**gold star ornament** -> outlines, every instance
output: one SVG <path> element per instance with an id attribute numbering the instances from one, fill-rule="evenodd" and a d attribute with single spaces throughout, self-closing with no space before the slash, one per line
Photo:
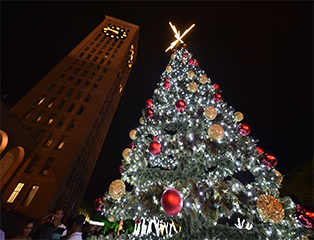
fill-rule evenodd
<path id="1" fill-rule="evenodd" d="M 169 21 L 170 26 L 175 34 L 174 37 L 175 35 L 176 40 L 171 43 L 170 45 L 165 51 L 166 53 L 169 49 L 173 49 L 176 45 L 178 42 L 183 43 L 182 39 L 195 25 L 196 24 L 191 25 L 191 27 L 186 30 L 185 31 L 180 37 L 180 31 L 177 31 L 176 27 L 170 22 Z"/>

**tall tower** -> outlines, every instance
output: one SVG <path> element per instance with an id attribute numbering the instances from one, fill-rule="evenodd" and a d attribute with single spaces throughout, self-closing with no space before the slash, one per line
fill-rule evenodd
<path id="1" fill-rule="evenodd" d="M 96 163 L 121 96 L 136 57 L 139 30 L 139 26 L 105 15 L 104 21 L 100 24 L 12 108 L 12 112 L 38 142 L 31 153 L 13 170 L 14 160 L 5 155 L 1 161 L 9 169 L 1 175 L 11 174 L 5 178 L 1 178 L 1 185 L 2 207 L 16 211 L 27 216 L 31 215 L 40 218 L 53 211 L 57 208 L 62 208 L 69 214 L 77 211 Z"/>

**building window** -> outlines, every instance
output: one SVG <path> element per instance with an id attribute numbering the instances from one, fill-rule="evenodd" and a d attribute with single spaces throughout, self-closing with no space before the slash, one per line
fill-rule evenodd
<path id="1" fill-rule="evenodd" d="M 59 105 L 57 109 L 59 110 L 62 109 L 63 105 L 64 106 L 66 102 L 67 101 L 63 100 L 62 101 Z"/>
<path id="2" fill-rule="evenodd" d="M 99 41 L 101 43 L 105 40 L 103 38 Z"/>
<path id="3" fill-rule="evenodd" d="M 110 60 L 114 59 L 115 55 L 112 55 L 110 59 L 112 59 Z"/>
<path id="4" fill-rule="evenodd" d="M 104 52 L 100 50 L 97 54 L 98 55 L 102 54 Z"/>
<path id="5" fill-rule="evenodd" d="M 74 110 L 75 104 L 71 103 L 70 107 L 68 108 L 67 112 L 72 112 L 73 108 Z"/>
<path id="6" fill-rule="evenodd" d="M 94 53 L 96 51 L 95 47 L 91 52 L 92 53 Z"/>
<path id="7" fill-rule="evenodd" d="M 109 66 L 110 65 L 112 61 L 109 60 L 106 65 L 107 66 Z"/>
<path id="8" fill-rule="evenodd" d="M 66 83 L 66 84 L 70 83 L 73 79 L 73 78 L 74 77 L 70 76 Z"/>
<path id="9" fill-rule="evenodd" d="M 115 49 L 114 53 L 116 54 L 118 51 L 118 49 Z"/>
<path id="10" fill-rule="evenodd" d="M 79 91 L 75 98 L 76 100 L 77 98 L 77 100 L 81 98 L 83 92 L 81 91 Z"/>
<path id="11" fill-rule="evenodd" d="M 51 101 L 50 102 L 47 107 L 50 108 L 52 107 L 54 102 L 54 101 L 57 99 L 53 97 Z"/>
<path id="12" fill-rule="evenodd" d="M 93 91 L 99 86 L 96 84 L 95 83 L 91 90 L 92 91 Z"/>
<path id="13" fill-rule="evenodd" d="M 113 48 L 111 46 L 108 50 L 109 53 Z"/>
<path id="14" fill-rule="evenodd" d="M 63 115 L 56 126 L 57 128 L 61 128 L 59 127 L 63 126 L 64 123 L 66 119 L 65 115 L 64 117 Z"/>
<path id="15" fill-rule="evenodd" d="M 54 84 L 50 84 L 52 85 L 47 89 L 47 92 L 51 92 L 51 90 L 55 88 L 56 84 L 52 83 Z"/>
<path id="16" fill-rule="evenodd" d="M 71 97 L 72 93 L 73 95 L 74 90 L 72 87 L 67 94 L 66 97 Z"/>
<path id="17" fill-rule="evenodd" d="M 105 60 L 103 57 L 100 61 L 101 64 L 103 64 Z"/>
<path id="18" fill-rule="evenodd" d="M 91 69 L 94 64 L 92 63 L 90 63 L 87 68 L 87 69 Z"/>
<path id="19" fill-rule="evenodd" d="M 79 66 L 83 67 L 86 63 L 86 61 L 82 61 L 81 65 Z"/>
<path id="20" fill-rule="evenodd" d="M 75 82 L 74 86 L 77 86 L 81 83 L 82 79 L 78 79 L 76 83 Z"/>
<path id="21" fill-rule="evenodd" d="M 76 119 L 72 119 L 71 123 L 70 124 L 67 129 L 68 130 L 70 131 L 73 130 L 74 127 L 77 121 Z"/>
<path id="22" fill-rule="evenodd" d="M 70 71 L 72 68 L 72 66 L 69 66 L 65 71 L 66 73 Z"/>
<path id="23" fill-rule="evenodd" d="M 95 42 L 92 42 L 88 45 L 92 46 L 94 43 Z"/>
<path id="24" fill-rule="evenodd" d="M 55 158 L 51 157 L 49 157 L 42 169 L 40 173 L 40 175 L 42 175 L 46 176 L 48 171 L 52 165 L 53 161 L 54 163 Z"/>
<path id="25" fill-rule="evenodd" d="M 87 60 L 91 58 L 90 57 L 93 55 L 89 54 L 88 54 L 86 58 Z"/>
<path id="26" fill-rule="evenodd" d="M 82 52 L 79 54 L 80 59 L 82 57 L 84 57 L 82 56 L 86 53 Z"/>
<path id="27" fill-rule="evenodd" d="M 85 86 L 84 84 L 83 88 L 86 89 L 90 83 L 89 81 L 86 81 Z"/>
<path id="28" fill-rule="evenodd" d="M 103 77 L 103 75 L 99 75 L 99 78 L 98 76 L 97 81 L 101 81 L 101 80 Z"/>
<path id="29" fill-rule="evenodd" d="M 47 122 L 47 125 L 51 125 L 53 122 L 56 116 L 57 115 L 53 113 L 52 115 L 51 113 L 51 115 Z"/>
<path id="30" fill-rule="evenodd" d="M 95 77 L 96 73 L 94 72 L 90 75 L 89 79 L 93 79 Z"/>
<path id="31" fill-rule="evenodd" d="M 85 99 L 84 102 L 89 102 L 89 100 L 90 100 L 92 95 L 88 93 L 88 94 Z"/>
<path id="32" fill-rule="evenodd" d="M 38 106 L 42 104 L 46 98 L 46 95 L 43 95 L 37 104 Z"/>
<path id="33" fill-rule="evenodd" d="M 109 68 L 104 68 L 103 73 L 106 73 L 108 69 Z M 107 65 L 108 65 L 108 64 L 107 63 Z"/>
<path id="34" fill-rule="evenodd" d="M 104 58 L 107 58 L 109 56 L 109 52 L 106 52 L 105 56 L 104 54 Z"/>
<path id="35" fill-rule="evenodd" d="M 110 40 L 109 40 L 106 42 L 107 46 L 110 42 Z"/>
<path id="36" fill-rule="evenodd" d="M 24 185 L 24 183 L 18 183 L 17 185 L 9 197 L 7 201 L 7 203 L 13 203 L 16 198 L 22 189 Z"/>
<path id="37" fill-rule="evenodd" d="M 107 46 L 108 45 L 105 45 L 100 49 L 104 50 Z"/>
<path id="38" fill-rule="evenodd" d="M 72 63 L 74 66 L 78 61 L 78 59 L 74 59 Z"/>
<path id="39" fill-rule="evenodd" d="M 99 65 L 98 64 L 94 70 L 97 71 L 99 70 L 101 66 Z"/>
<path id="40" fill-rule="evenodd" d="M 80 70 L 80 68 L 77 68 L 73 74 L 77 74 Z"/>
<path id="41" fill-rule="evenodd" d="M 44 134 L 44 130 L 40 129 L 41 130 L 38 130 L 37 134 L 35 136 L 36 141 L 39 142 L 39 141 L 43 135 Z"/>
<path id="42" fill-rule="evenodd" d="M 60 140 L 59 143 L 58 143 L 56 148 L 60 150 L 62 149 L 65 143 L 67 136 L 63 135 Z"/>
<path id="43" fill-rule="evenodd" d="M 84 77 L 87 75 L 88 71 L 86 69 L 81 76 Z"/>
<path id="44" fill-rule="evenodd" d="M 39 188 L 39 186 L 33 185 L 31 189 L 28 194 L 23 203 L 23 206 L 29 206 L 29 205 L 36 194 Z"/>
<path id="45" fill-rule="evenodd" d="M 46 141 L 44 142 L 43 146 L 49 147 L 49 145 L 50 147 L 54 139 L 54 134 L 52 133 L 50 133 Z"/>
<path id="46" fill-rule="evenodd" d="M 37 117 L 36 116 L 35 122 L 40 122 L 40 121 L 45 113 L 47 112 L 43 111 L 40 111 L 40 112 Z"/>
<path id="47" fill-rule="evenodd" d="M 90 47 L 86 47 L 84 51 L 88 51 Z"/>
<path id="48" fill-rule="evenodd" d="M 32 170 L 36 165 L 42 156 L 38 154 L 36 154 L 32 159 L 25 170 L 23 171 L 26 172 L 31 172 Z"/>
<path id="49" fill-rule="evenodd" d="M 81 115 L 83 112 L 85 108 L 82 104 L 79 110 L 78 109 L 77 115 Z"/>
<path id="50" fill-rule="evenodd" d="M 98 48 L 100 46 L 99 42 L 96 46 Z"/>
<path id="51" fill-rule="evenodd" d="M 61 81 L 64 77 L 66 75 L 62 74 L 57 80 L 57 81 Z"/>
<path id="52" fill-rule="evenodd" d="M 65 88 L 65 86 L 61 86 L 58 92 L 57 93 L 58 95 L 62 93 Z"/>
<path id="53" fill-rule="evenodd" d="M 94 61 L 96 62 L 98 58 L 96 55 L 93 60 Z"/>

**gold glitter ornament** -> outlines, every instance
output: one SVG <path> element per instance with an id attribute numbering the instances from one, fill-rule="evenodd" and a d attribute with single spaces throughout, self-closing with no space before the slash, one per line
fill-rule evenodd
<path id="1" fill-rule="evenodd" d="M 217 111 L 215 107 L 209 106 L 210 107 L 206 107 L 206 108 L 203 114 L 204 114 L 204 115 L 207 119 L 211 120 L 215 119 L 217 115 Z"/>
<path id="2" fill-rule="evenodd" d="M 258 197 L 258 198 L 256 202 L 257 210 L 260 216 L 266 221 L 273 223 L 278 223 L 282 221 L 284 217 L 284 210 L 280 202 L 274 197 L 270 195 L 263 194 Z"/>
<path id="3" fill-rule="evenodd" d="M 224 132 L 223 128 L 219 125 L 218 124 L 214 124 L 210 126 L 208 130 L 209 137 L 214 141 L 218 141 L 222 140 L 223 136 L 224 136 Z"/>
<path id="4" fill-rule="evenodd" d="M 120 198 L 124 195 L 125 189 L 125 184 L 122 180 L 118 179 L 116 180 L 115 180 L 110 184 L 109 189 L 109 195 L 115 200 L 119 199 Z"/>
<path id="5" fill-rule="evenodd" d="M 194 82 L 190 82 L 188 85 L 188 91 L 192 93 L 195 93 L 197 91 L 198 85 Z"/>
<path id="6" fill-rule="evenodd" d="M 234 120 L 237 122 L 239 122 L 243 120 L 244 116 L 241 112 L 238 112 L 234 113 Z"/>
<path id="7" fill-rule="evenodd" d="M 175 58 L 175 54 L 171 54 L 171 60 L 174 60 Z"/>
<path id="8" fill-rule="evenodd" d="M 159 90 L 157 88 L 154 90 L 154 94 L 157 94 Z"/>
<path id="9" fill-rule="evenodd" d="M 132 149 L 128 148 L 124 149 L 124 151 L 122 153 L 122 157 L 127 161 L 131 160 L 130 159 L 129 155 L 132 151 Z"/>
<path id="10" fill-rule="evenodd" d="M 110 222 L 114 222 L 114 218 L 113 217 L 109 217 L 108 220 Z"/>
<path id="11" fill-rule="evenodd" d="M 142 125 L 144 125 L 144 118 L 142 117 L 139 119 L 139 123 Z"/>
<path id="12" fill-rule="evenodd" d="M 199 79 L 199 82 L 202 84 L 206 84 L 208 80 L 207 76 L 205 75 L 201 75 Z"/>
<path id="13" fill-rule="evenodd" d="M 195 72 L 191 70 L 188 72 L 188 77 L 191 78 L 193 78 L 195 76 Z"/>
<path id="14" fill-rule="evenodd" d="M 166 70 L 169 74 L 172 70 L 172 67 L 169 65 L 166 66 Z"/>
<path id="15" fill-rule="evenodd" d="M 283 179 L 283 178 L 282 174 L 278 171 L 274 169 L 273 172 L 277 175 L 275 176 L 279 177 L 279 182 L 281 183 Z"/>
<path id="16" fill-rule="evenodd" d="M 134 140 L 138 137 L 136 135 L 137 131 L 135 130 L 131 130 L 129 133 L 129 137 L 133 140 Z"/>

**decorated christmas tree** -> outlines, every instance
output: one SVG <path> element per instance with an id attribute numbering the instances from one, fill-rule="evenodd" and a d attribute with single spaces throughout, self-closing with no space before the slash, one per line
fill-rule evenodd
<path id="1" fill-rule="evenodd" d="M 305 239 L 312 234 L 314 212 L 293 203 L 290 197 L 279 198 L 282 176 L 275 168 L 277 161 L 275 156 L 259 147 L 256 140 L 250 137 L 251 127 L 243 121 L 244 115 L 224 102 L 221 89 L 200 67 L 199 63 L 182 43 L 182 38 L 187 32 L 180 36 L 175 27 L 170 24 L 175 33 L 177 40 L 172 43 L 170 48 L 181 42 L 171 53 L 170 60 L 164 71 L 152 97 L 146 101 L 138 127 L 130 131 L 131 144 L 122 152 L 121 179 L 114 180 L 97 206 L 111 222 L 129 219 L 134 220 L 134 232 L 121 234 L 117 239 L 266 239 Z M 132 186 L 132 190 L 126 191 L 125 183 Z"/>

